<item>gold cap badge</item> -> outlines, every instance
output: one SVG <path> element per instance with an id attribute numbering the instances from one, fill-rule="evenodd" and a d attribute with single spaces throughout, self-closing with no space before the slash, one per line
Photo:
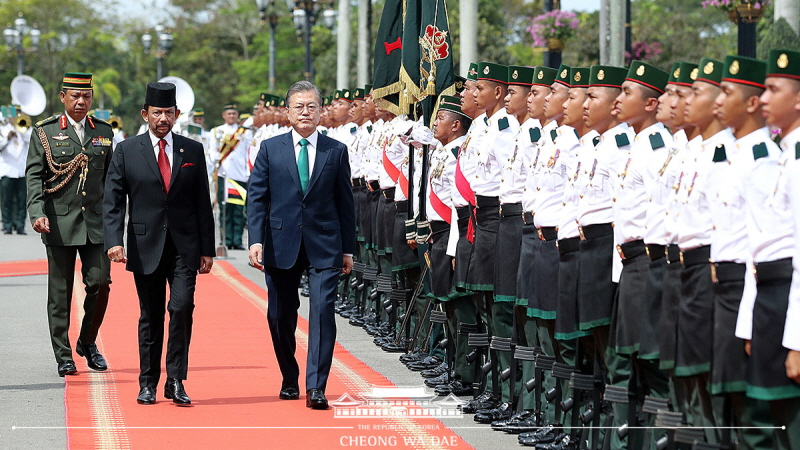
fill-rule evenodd
<path id="1" fill-rule="evenodd" d="M 484 75 L 488 75 L 490 72 L 490 70 L 489 66 L 486 66 L 483 71 Z"/>
<path id="2" fill-rule="evenodd" d="M 734 60 L 731 64 L 729 68 L 729 73 L 733 75 L 735 75 L 739 73 L 740 68 L 738 60 Z"/>
<path id="3" fill-rule="evenodd" d="M 599 70 L 597 74 L 597 79 L 601 81 L 604 79 L 605 75 L 604 70 Z"/>
<path id="4" fill-rule="evenodd" d="M 677 78 L 676 79 L 680 77 L 680 68 L 676 68 L 674 72 L 673 73 L 673 78 Z"/>
<path id="5" fill-rule="evenodd" d="M 567 69 L 565 69 L 563 70 L 562 71 L 560 75 L 560 78 L 565 79 L 568 77 Z"/>
<path id="6" fill-rule="evenodd" d="M 788 68 L 787 67 L 789 63 L 788 56 L 784 53 L 782 54 L 781 54 L 777 60 L 777 66 L 782 69 Z"/>
<path id="7" fill-rule="evenodd" d="M 537 77 L 540 80 L 542 80 L 544 75 L 542 71 L 539 71 Z"/>
<path id="8" fill-rule="evenodd" d="M 696 80 L 697 76 L 699 71 L 698 68 L 694 68 L 691 72 L 690 74 L 690 78 L 693 80 Z"/>
<path id="9" fill-rule="evenodd" d="M 641 77 L 642 76 L 645 74 L 645 70 L 646 70 L 644 65 L 641 65 L 637 68 L 636 73 L 637 75 Z"/>
<path id="10" fill-rule="evenodd" d="M 519 76 L 518 71 L 516 70 L 514 70 L 512 74 L 512 79 L 517 79 Z"/>
<path id="11" fill-rule="evenodd" d="M 714 63 L 712 62 L 708 62 L 704 67 L 703 72 L 704 70 L 704 74 L 708 75 L 714 72 Z"/>
<path id="12" fill-rule="evenodd" d="M 580 72 L 576 72 L 576 73 L 574 77 L 574 81 L 579 82 L 581 80 L 581 76 Z"/>

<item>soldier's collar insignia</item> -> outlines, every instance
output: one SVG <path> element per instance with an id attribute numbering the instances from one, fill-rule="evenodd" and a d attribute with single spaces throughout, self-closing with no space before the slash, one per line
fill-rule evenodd
<path id="1" fill-rule="evenodd" d="M 756 160 L 763 158 L 768 156 L 768 150 L 766 144 L 762 142 L 753 146 L 753 159 Z"/>
<path id="2" fill-rule="evenodd" d="M 727 160 L 726 152 L 726 148 L 722 143 L 715 148 L 715 150 L 712 162 L 723 162 Z"/>
<path id="3" fill-rule="evenodd" d="M 616 135 L 615 138 L 616 143 L 618 147 L 622 147 L 630 145 L 630 142 L 628 137 L 625 133 L 621 133 Z"/>
<path id="4" fill-rule="evenodd" d="M 538 142 L 541 137 L 541 129 L 537 127 L 533 128 L 529 128 L 529 132 L 531 143 L 535 143 Z"/>

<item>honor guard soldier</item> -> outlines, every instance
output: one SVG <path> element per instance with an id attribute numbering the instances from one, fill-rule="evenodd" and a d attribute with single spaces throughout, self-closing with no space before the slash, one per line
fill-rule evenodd
<path id="1" fill-rule="evenodd" d="M 783 345 L 789 298 L 792 281 L 792 259 L 795 253 L 795 222 L 791 212 L 788 164 L 796 161 L 796 148 L 792 147 L 780 156 L 780 149 L 774 144 L 762 114 L 759 96 L 764 94 L 767 66 L 765 62 L 743 57 L 727 56 L 723 70 L 722 93 L 716 100 L 720 120 L 733 129 L 737 147 L 746 155 L 750 168 L 747 175 L 747 188 L 744 194 L 750 255 L 755 267 L 756 297 L 744 295 L 740 306 L 736 335 L 747 340 L 750 357 L 747 375 L 747 397 L 769 403 L 774 424 L 777 428 L 774 434 L 776 448 L 794 448 L 799 445 L 797 419 L 800 408 L 800 387 L 796 381 L 788 377 L 786 365 L 789 349 Z M 790 56 L 784 52 L 785 58 L 773 53 L 770 64 L 770 74 L 795 74 L 796 64 L 789 71 Z"/>
<path id="2" fill-rule="evenodd" d="M 107 369 L 106 361 L 97 349 L 96 340 L 106 310 L 110 288 L 110 262 L 104 251 L 102 213 L 103 186 L 112 154 L 112 129 L 109 124 L 87 115 L 93 100 L 92 75 L 87 73 L 65 73 L 60 98 L 65 107 L 65 112 L 36 123 L 28 154 L 26 176 L 28 194 L 27 207 L 34 231 L 41 233 L 48 257 L 48 298 L 47 305 L 50 334 L 60 377 L 77 373 L 68 334 L 73 288 L 76 254 L 81 258 L 81 271 L 86 294 L 83 304 L 84 313 L 76 346 L 77 353 L 86 358 L 88 367 L 101 372 Z"/>

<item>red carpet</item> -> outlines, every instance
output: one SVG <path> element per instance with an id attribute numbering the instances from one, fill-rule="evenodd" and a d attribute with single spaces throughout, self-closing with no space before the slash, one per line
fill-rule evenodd
<path id="1" fill-rule="evenodd" d="M 326 411 L 312 411 L 305 407 L 304 394 L 299 401 L 282 401 L 277 398 L 281 378 L 274 357 L 266 320 L 266 290 L 241 276 L 228 262 L 217 262 L 211 275 L 199 276 L 188 380 L 184 383 L 193 402 L 191 407 L 179 407 L 163 398 L 163 377 L 158 390 L 158 402 L 154 405 L 138 405 L 135 400 L 138 393 L 138 359 L 137 326 L 139 310 L 132 277 L 121 265 L 113 264 L 111 300 L 98 344 L 112 369 L 104 373 L 88 371 L 83 359 L 77 360 L 79 375 L 67 378 L 65 399 L 66 405 L 69 449 L 141 449 L 210 448 L 317 449 L 352 447 L 434 449 L 472 448 L 435 418 L 399 416 L 380 418 L 335 417 L 336 413 L 352 415 L 370 413 L 366 406 L 332 408 Z M 333 401 L 346 394 L 360 401 L 376 387 L 390 387 L 391 383 L 337 344 L 333 369 L 327 391 L 328 400 Z M 372 411 L 413 414 L 424 412 L 418 405 L 393 399 L 392 407 L 374 405 Z M 298 358 L 303 375 L 305 370 L 307 322 L 301 319 L 298 330 Z M 77 333 L 75 326 L 80 320 L 73 319 L 73 338 Z M 74 314 L 78 314 L 79 297 Z"/>
<path id="2" fill-rule="evenodd" d="M 0 262 L 0 277 L 30 276 L 31 275 L 44 275 L 48 274 L 47 259 L 41 260 L 15 261 L 4 262 Z"/>

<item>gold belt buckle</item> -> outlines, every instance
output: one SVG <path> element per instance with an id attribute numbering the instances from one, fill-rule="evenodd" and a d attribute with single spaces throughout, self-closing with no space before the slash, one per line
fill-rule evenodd
<path id="1" fill-rule="evenodd" d="M 581 240 L 585 241 L 586 239 L 582 226 L 578 226 L 579 233 L 580 239 Z"/>
<path id="2" fill-rule="evenodd" d="M 500 204 L 499 207 L 499 214 L 502 218 L 502 204 Z"/>
<path id="3" fill-rule="evenodd" d="M 681 265 L 685 265 L 684 262 L 684 253 L 685 252 L 681 251 L 679 253 L 679 258 Z"/>
<path id="4" fill-rule="evenodd" d="M 545 237 L 544 236 L 541 228 L 537 228 L 537 232 L 538 236 L 541 241 L 545 241 Z"/>
<path id="5" fill-rule="evenodd" d="M 717 275 L 717 265 L 713 261 L 709 259 L 710 264 L 711 268 L 711 276 L 712 282 L 717 285 L 719 281 Z"/>
<path id="6" fill-rule="evenodd" d="M 650 258 L 650 253 L 649 246 L 645 244 L 645 252 L 648 258 Z"/>
<path id="7" fill-rule="evenodd" d="M 758 283 L 758 277 L 757 275 L 758 271 L 756 266 L 754 265 L 752 269 L 756 283 Z"/>
<path id="8" fill-rule="evenodd" d="M 617 245 L 616 248 L 617 251 L 622 260 L 626 260 L 625 255 L 622 249 L 621 245 Z"/>

